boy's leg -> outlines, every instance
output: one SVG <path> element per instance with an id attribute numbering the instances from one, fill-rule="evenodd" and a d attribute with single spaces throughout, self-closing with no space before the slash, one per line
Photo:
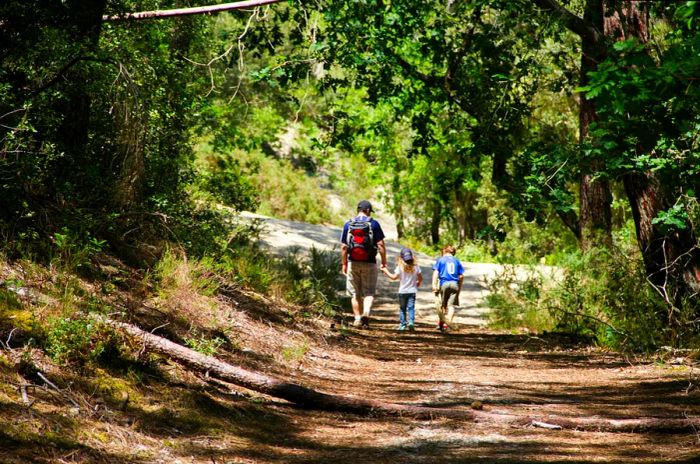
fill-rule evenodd
<path id="1" fill-rule="evenodd" d="M 455 309 L 454 305 L 449 305 L 447 309 L 446 322 L 451 325 L 453 320 Z"/>
<path id="2" fill-rule="evenodd" d="M 435 293 L 435 306 L 439 321 L 439 326 L 442 327 L 444 320 L 444 313 L 443 298 L 442 289 Z"/>

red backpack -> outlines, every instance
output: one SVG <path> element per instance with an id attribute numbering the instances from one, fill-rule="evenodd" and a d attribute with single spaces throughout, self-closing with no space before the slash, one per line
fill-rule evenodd
<path id="1" fill-rule="evenodd" d="M 348 227 L 348 231 L 346 239 L 348 248 L 348 253 L 351 261 L 369 261 L 375 257 L 377 252 L 377 248 L 374 241 L 373 232 L 371 224 L 372 220 L 360 220 L 357 217 L 349 222 Z"/>

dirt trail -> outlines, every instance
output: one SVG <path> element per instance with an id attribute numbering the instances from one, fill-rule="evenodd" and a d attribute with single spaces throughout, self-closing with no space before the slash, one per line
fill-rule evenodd
<path id="1" fill-rule="evenodd" d="M 462 306 L 456 318 L 460 330 L 444 335 L 435 330 L 431 293 L 424 289 L 418 303 L 416 333 L 396 333 L 397 307 L 392 294 L 396 284 L 380 276 L 380 293 L 370 329 L 341 331 L 324 346 L 314 346 L 290 374 L 291 379 L 324 391 L 388 401 L 467 409 L 475 401 L 483 403 L 485 409 L 503 413 L 615 418 L 653 417 L 666 418 L 697 417 L 700 413 L 700 393 L 698 377 L 689 360 L 678 359 L 668 364 L 635 363 L 617 354 L 611 354 L 553 335 L 539 337 L 493 331 L 485 328 L 485 309 L 478 306 L 484 294 L 483 277 L 493 273 L 498 266 L 468 263 Z M 342 414 L 300 410 L 283 403 L 270 405 L 278 425 L 254 431 L 255 450 L 240 450 L 236 462 L 312 462 L 441 463 L 534 462 L 567 463 L 598 462 L 615 463 L 646 462 L 700 463 L 700 432 L 677 435 L 597 433 L 500 426 L 440 419 L 425 422 L 401 418 L 365 418 Z M 340 229 L 266 218 L 269 227 L 263 238 L 269 246 L 279 251 L 289 247 L 334 249 Z M 433 261 L 429 256 L 420 256 L 420 264 L 427 277 Z M 391 262 L 398 252 L 398 243 L 389 242 Z"/>
<path id="2" fill-rule="evenodd" d="M 316 225 L 293 221 L 278 219 L 247 213 L 246 217 L 264 221 L 265 227 L 261 237 L 266 246 L 274 252 L 283 253 L 295 249 L 307 250 L 313 247 L 324 250 L 339 250 L 340 226 L 336 227 Z M 465 278 L 460 299 L 460 306 L 456 313 L 454 321 L 457 325 L 485 326 L 488 309 L 481 305 L 486 294 L 485 279 L 501 269 L 500 265 L 485 263 L 465 263 Z M 418 254 L 418 262 L 424 276 L 424 283 L 417 296 L 416 309 L 416 320 L 437 324 L 437 317 L 434 310 L 433 296 L 430 290 L 431 271 L 435 258 L 424 254 Z M 378 281 L 378 293 L 373 315 L 388 318 L 393 314 L 398 318 L 398 310 L 391 304 L 396 302 L 396 292 L 399 285 L 380 273 Z M 389 265 L 393 271 L 401 246 L 395 239 L 393 228 L 389 225 L 386 242 Z"/>

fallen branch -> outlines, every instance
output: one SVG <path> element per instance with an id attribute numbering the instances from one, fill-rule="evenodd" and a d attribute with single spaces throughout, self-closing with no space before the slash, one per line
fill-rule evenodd
<path id="1" fill-rule="evenodd" d="M 437 408 L 415 405 L 408 405 L 323 393 L 301 385 L 288 382 L 231 365 L 210 356 L 205 355 L 143 330 L 133 325 L 111 320 L 103 320 L 107 324 L 123 330 L 129 335 L 141 339 L 143 346 L 153 352 L 167 356 L 185 365 L 207 373 L 211 377 L 235 384 L 260 393 L 286 400 L 302 407 L 321 410 L 348 412 L 363 415 L 383 415 L 404 416 L 426 419 L 441 417 L 504 425 L 533 426 L 541 427 L 545 424 L 548 429 L 564 429 L 613 432 L 691 432 L 700 425 L 700 418 L 665 419 L 657 418 L 623 419 L 618 420 L 601 418 L 564 418 L 557 416 L 535 417 L 475 410 Z"/>

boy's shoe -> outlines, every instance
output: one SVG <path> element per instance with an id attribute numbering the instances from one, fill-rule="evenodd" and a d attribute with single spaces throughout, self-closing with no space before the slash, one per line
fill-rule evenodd
<path id="1" fill-rule="evenodd" d="M 399 331 L 405 331 L 407 328 L 408 327 L 404 324 L 400 324 L 397 329 Z"/>
<path id="2" fill-rule="evenodd" d="M 369 317 L 363 315 L 360 320 L 361 324 L 360 325 L 365 328 L 369 328 Z"/>
<path id="3" fill-rule="evenodd" d="M 415 329 L 414 324 L 409 324 L 408 326 L 408 330 L 412 332 L 416 330 Z"/>

